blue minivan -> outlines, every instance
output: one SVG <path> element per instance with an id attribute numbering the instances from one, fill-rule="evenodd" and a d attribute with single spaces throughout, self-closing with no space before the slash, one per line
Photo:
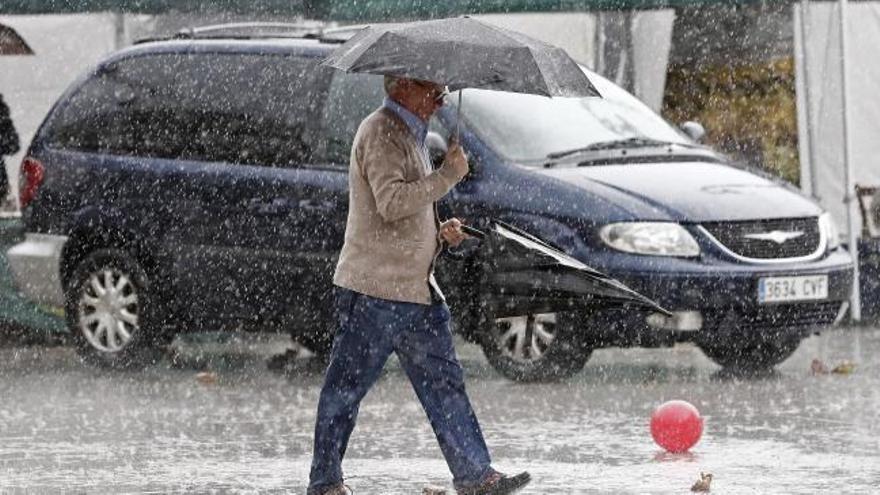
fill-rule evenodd
<path id="1" fill-rule="evenodd" d="M 237 329 L 287 332 L 320 355 L 328 351 L 332 336 L 331 280 L 346 221 L 348 156 L 358 122 L 382 102 L 381 77 L 338 73 L 317 65 L 337 45 L 319 36 L 269 37 L 206 30 L 173 39 L 144 42 L 109 56 L 70 87 L 49 112 L 22 162 L 20 194 L 27 236 L 7 253 L 19 288 L 36 302 L 63 307 L 78 350 L 86 361 L 114 368 L 150 363 L 178 332 L 196 329 Z M 852 264 L 827 213 L 789 184 L 737 165 L 666 122 L 631 95 L 598 75 L 587 72 L 604 98 L 553 98 L 477 90 L 463 92 L 461 138 L 473 170 L 439 205 L 441 217 L 455 216 L 478 228 L 496 218 L 536 235 L 578 259 L 617 278 L 673 312 L 673 317 L 582 305 L 551 313 L 529 303 L 485 304 L 506 295 L 486 293 L 472 256 L 476 247 L 466 245 L 440 258 L 438 274 L 454 312 L 456 332 L 481 346 L 493 367 L 514 380 L 538 380 L 568 376 L 580 370 L 594 349 L 611 346 L 667 346 L 692 341 L 724 368 L 767 369 L 786 359 L 806 336 L 841 319 L 852 286 Z M 434 156 L 441 156 L 458 114 L 452 99 L 431 123 L 428 142 Z"/>

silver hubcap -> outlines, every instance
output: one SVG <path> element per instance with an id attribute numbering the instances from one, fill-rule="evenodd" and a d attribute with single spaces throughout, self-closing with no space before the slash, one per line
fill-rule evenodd
<path id="1" fill-rule="evenodd" d="M 496 341 L 502 355 L 519 362 L 533 362 L 541 359 L 556 337 L 556 313 L 546 313 L 496 319 L 496 326 L 497 330 Z"/>
<path id="2" fill-rule="evenodd" d="M 138 300 L 136 288 L 129 277 L 115 269 L 107 268 L 90 276 L 82 293 L 79 304 L 79 327 L 88 342 L 95 348 L 104 352 L 117 352 L 124 348 L 138 328 Z"/>

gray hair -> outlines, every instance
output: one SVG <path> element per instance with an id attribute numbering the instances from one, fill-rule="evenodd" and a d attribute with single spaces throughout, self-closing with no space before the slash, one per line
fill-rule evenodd
<path id="1" fill-rule="evenodd" d="M 395 76 L 389 75 L 384 75 L 384 87 L 386 94 L 390 95 L 396 88 L 401 78 Z"/>

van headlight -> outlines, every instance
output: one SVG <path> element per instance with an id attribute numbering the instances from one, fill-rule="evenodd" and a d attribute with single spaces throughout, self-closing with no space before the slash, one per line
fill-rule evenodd
<path id="1" fill-rule="evenodd" d="M 600 229 L 599 234 L 604 243 L 613 248 L 624 252 L 647 255 L 664 256 L 692 257 L 700 255 L 700 248 L 691 234 L 679 224 L 670 222 L 625 222 L 606 225 Z"/>
<path id="2" fill-rule="evenodd" d="M 827 247 L 828 251 L 837 249 L 840 245 L 840 233 L 833 218 L 829 212 L 821 214 L 818 221 L 820 230 L 825 236 L 827 240 Z"/>

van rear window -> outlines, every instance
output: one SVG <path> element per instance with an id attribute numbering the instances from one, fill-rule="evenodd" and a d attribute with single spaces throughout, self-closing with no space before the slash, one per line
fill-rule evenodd
<path id="1" fill-rule="evenodd" d="M 60 109 L 50 124 L 49 142 L 52 147 L 82 151 L 148 157 L 272 166 L 297 166 L 311 158 L 315 130 L 323 100 L 322 87 L 314 81 L 322 72 L 314 70 L 320 60 L 300 57 L 257 54 L 159 54 L 125 59 L 104 68 L 82 86 Z"/>

